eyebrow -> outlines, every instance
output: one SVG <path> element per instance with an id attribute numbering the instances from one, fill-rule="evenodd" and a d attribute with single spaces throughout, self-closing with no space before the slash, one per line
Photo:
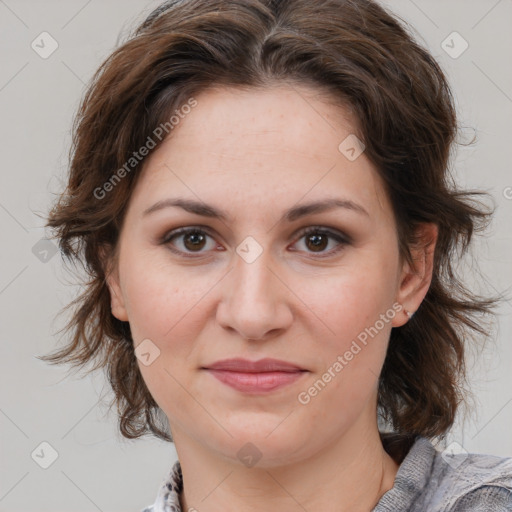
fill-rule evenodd
<path id="1" fill-rule="evenodd" d="M 309 203 L 293 207 L 284 212 L 279 222 L 292 222 L 311 214 L 321 213 L 332 210 L 336 208 L 344 208 L 369 217 L 368 212 L 360 205 L 348 199 L 342 199 L 333 198 Z M 213 206 L 202 202 L 189 199 L 177 198 L 171 198 L 159 201 L 144 211 L 143 217 L 165 208 L 174 207 L 178 207 L 190 213 L 224 221 L 229 221 L 229 215 L 225 212 Z"/>

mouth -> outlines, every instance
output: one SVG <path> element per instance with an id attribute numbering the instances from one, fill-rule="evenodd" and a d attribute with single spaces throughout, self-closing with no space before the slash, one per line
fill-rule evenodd
<path id="1" fill-rule="evenodd" d="M 276 390 L 295 382 L 304 376 L 308 371 L 295 364 L 279 360 L 266 358 L 258 361 L 251 361 L 244 359 L 237 358 L 219 361 L 210 365 L 200 368 L 206 371 L 222 383 L 241 392 L 255 394 L 261 394 Z"/>

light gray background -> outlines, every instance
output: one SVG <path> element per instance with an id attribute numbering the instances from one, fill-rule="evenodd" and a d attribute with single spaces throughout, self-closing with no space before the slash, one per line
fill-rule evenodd
<path id="1" fill-rule="evenodd" d="M 58 338 L 55 333 L 67 317 L 55 318 L 60 309 L 79 291 L 63 269 L 59 253 L 42 263 L 32 249 L 45 235 L 42 219 L 35 214 L 44 214 L 65 176 L 72 118 L 89 77 L 115 46 L 120 32 L 136 25 L 159 1 L 70 0 L 66 1 L 0 0 L 0 120 L 1 160 L 0 217 L 2 240 L 0 255 L 0 315 L 1 377 L 0 426 L 1 430 L 0 511 L 136 511 L 153 502 L 160 482 L 177 456 L 172 445 L 149 439 L 134 441 L 124 440 L 116 431 L 115 409 L 107 416 L 108 388 L 101 374 L 84 378 L 66 377 L 66 369 L 49 366 L 33 357 L 55 349 Z M 461 186 L 483 188 L 492 193 L 499 208 L 488 237 L 475 244 L 475 257 L 488 281 L 487 290 L 508 288 L 512 283 L 512 246 L 511 229 L 512 199 L 511 150 L 512 74 L 510 63 L 512 44 L 512 0 L 398 0 L 385 3 L 413 25 L 450 76 L 467 137 L 475 127 L 479 141 L 472 147 L 459 149 L 455 168 Z M 467 450 L 512 456 L 512 388 L 511 307 L 504 303 L 493 336 L 496 342 L 469 364 L 473 390 L 476 394 L 478 411 L 454 429 L 450 438 Z M 48 59 L 42 59 L 30 46 L 43 30 L 49 32 L 60 46 Z M 45 440 L 58 452 L 58 457 L 48 469 L 42 469 L 30 455 Z M 469 48 L 455 60 L 440 45 L 455 30 L 469 43 Z M 460 50 L 460 40 L 447 43 Z"/>

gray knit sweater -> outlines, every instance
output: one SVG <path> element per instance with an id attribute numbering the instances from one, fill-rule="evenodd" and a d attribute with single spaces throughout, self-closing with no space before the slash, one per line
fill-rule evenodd
<path id="1" fill-rule="evenodd" d="M 372 512 L 501 512 L 512 511 L 512 458 L 502 458 L 490 455 L 472 454 L 459 454 L 455 455 L 441 454 L 426 438 L 418 437 L 401 463 L 392 488 L 383 495 Z M 160 487 L 155 503 L 140 512 L 183 512 L 180 506 L 179 495 L 183 488 L 181 468 L 179 461 L 174 464 L 169 474 Z"/>

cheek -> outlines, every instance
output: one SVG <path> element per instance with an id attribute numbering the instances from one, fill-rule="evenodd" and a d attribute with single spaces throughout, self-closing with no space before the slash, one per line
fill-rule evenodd
<path id="1" fill-rule="evenodd" d="M 151 393 L 159 405 L 166 409 L 165 402 L 170 402 L 173 408 L 185 407 L 190 396 L 185 393 L 179 383 L 191 389 L 192 385 L 189 381 L 190 366 L 196 366 L 197 358 L 194 352 L 197 348 L 197 343 L 205 324 L 204 319 L 213 313 L 206 310 L 208 306 L 207 294 L 218 280 L 218 276 L 207 275 L 191 277 L 192 270 L 177 269 L 167 263 L 133 254 L 125 259 L 124 288 L 131 331 L 135 347 L 148 338 L 156 347 L 155 351 L 158 355 L 148 367 L 138 360 L 140 371 Z"/>
<path id="2" fill-rule="evenodd" d="M 136 343 L 145 338 L 153 339 L 162 341 L 169 338 L 183 324 L 187 323 L 196 305 L 201 301 L 209 287 L 213 286 L 207 276 L 203 279 L 190 279 L 187 270 L 173 270 L 173 266 L 154 258 L 137 257 L 134 253 L 130 258 L 125 259 L 124 286 L 123 290 L 126 301 L 127 311 L 133 338 Z"/>
<path id="3" fill-rule="evenodd" d="M 322 326 L 329 334 L 328 339 L 334 340 L 335 345 L 343 344 L 356 337 L 364 329 L 373 325 L 392 305 L 394 300 L 395 286 L 394 278 L 396 270 L 390 265 L 385 265 L 383 261 L 373 261 L 365 262 L 361 259 L 358 265 L 351 266 L 333 271 L 331 275 L 321 280 L 313 280 L 303 283 L 303 287 L 298 289 L 297 296 L 302 297 L 312 313 L 311 319 L 318 324 L 317 330 Z"/>
<path id="4" fill-rule="evenodd" d="M 386 353 L 389 337 L 396 312 L 393 308 L 396 270 L 390 257 L 387 261 L 383 259 L 360 259 L 359 265 L 338 271 L 336 276 L 302 290 L 310 308 L 315 314 L 311 316 L 311 333 L 321 359 L 320 379 L 319 388 L 326 384 L 325 399 L 349 403 L 364 400 L 374 391 Z M 312 380 L 318 379 L 318 374 Z"/>
<path id="5" fill-rule="evenodd" d="M 147 263 L 138 267 L 134 263 L 130 268 L 130 276 L 125 278 L 125 293 L 129 300 L 128 313 L 131 331 L 135 346 L 148 338 L 156 346 L 158 355 L 150 365 L 145 365 L 138 359 L 138 364 L 143 378 L 151 394 L 159 406 L 168 413 L 170 411 L 190 410 L 190 395 L 186 390 L 193 391 L 193 385 L 190 381 L 190 367 L 195 365 L 194 349 L 195 345 L 194 341 L 200 338 L 201 331 L 204 327 L 200 320 L 206 314 L 204 296 L 210 286 L 208 279 L 187 279 L 187 272 L 170 272 L 170 266 Z"/>

